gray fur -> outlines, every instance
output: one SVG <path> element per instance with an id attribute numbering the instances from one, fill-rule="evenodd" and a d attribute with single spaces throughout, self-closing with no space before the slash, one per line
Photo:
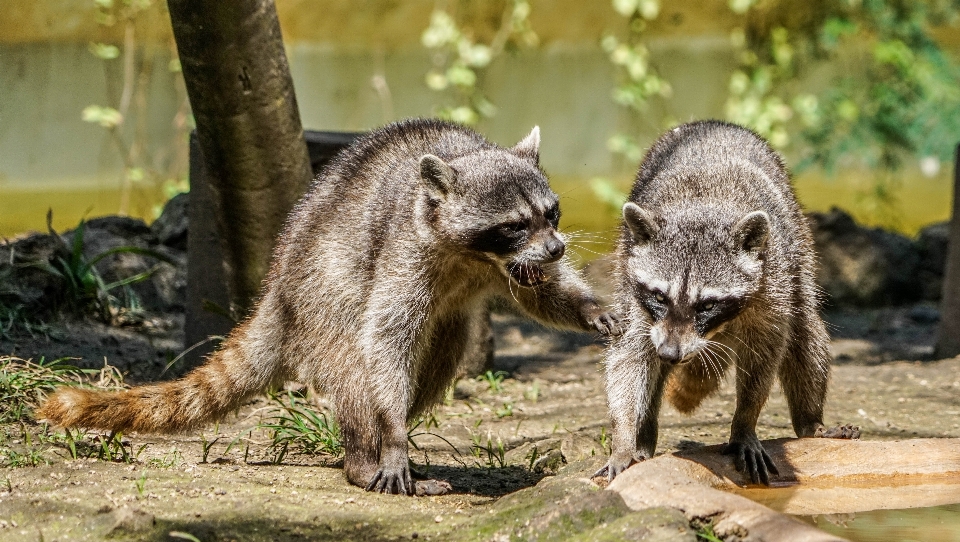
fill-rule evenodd
<path id="1" fill-rule="evenodd" d="M 611 479 L 631 464 L 654 455 L 658 432 L 657 419 L 664 392 L 682 412 L 689 412 L 718 388 L 729 365 L 735 367 L 737 401 L 728 448 L 739 470 L 746 471 L 755 482 L 768 483 L 768 472 L 777 472 L 756 436 L 756 423 L 775 377 L 779 377 L 789 405 L 793 426 L 798 436 L 813 436 L 822 426 L 822 415 L 829 373 L 828 336 L 819 313 L 820 294 L 815 282 L 815 256 L 811 233 L 793 193 L 787 173 L 779 156 L 759 136 L 741 127 L 715 120 L 685 124 L 664 134 L 647 152 L 624 210 L 624 224 L 617 250 L 618 304 L 627 324 L 624 334 L 614 340 L 606 358 L 607 392 L 613 427 L 612 456 L 601 472 Z"/>
<path id="2" fill-rule="evenodd" d="M 244 346 L 248 362 L 267 380 L 295 379 L 315 385 L 332 399 L 342 431 L 346 456 L 344 466 L 349 482 L 377 491 L 412 492 L 407 451 L 407 422 L 437 404 L 457 374 L 460 363 L 480 338 L 470 334 L 485 329 L 485 312 L 490 297 L 505 297 L 542 322 L 557 326 L 607 333 L 618 330 L 615 317 L 601 309 L 592 293 L 563 255 L 563 239 L 549 213 L 559 201 L 538 165 L 539 130 L 535 130 L 512 150 L 498 147 L 467 128 L 439 121 L 413 120 L 392 124 L 369 134 L 339 155 L 320 175 L 311 190 L 291 214 L 277 248 L 261 299 L 242 336 L 231 338 Z M 523 225 L 523 231 L 509 247 L 502 242 L 501 229 L 511 235 Z"/>

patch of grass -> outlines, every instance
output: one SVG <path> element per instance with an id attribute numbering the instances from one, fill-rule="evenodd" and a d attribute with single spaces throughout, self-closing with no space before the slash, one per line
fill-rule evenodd
<path id="1" fill-rule="evenodd" d="M 691 526 L 694 530 L 698 541 L 701 540 L 708 542 L 723 542 L 723 539 L 721 538 L 714 532 L 712 519 L 703 520 L 695 519 L 691 522 Z"/>
<path id="2" fill-rule="evenodd" d="M 505 377 L 509 374 L 504 371 L 495 371 L 487 370 L 484 374 L 477 376 L 476 380 L 487 383 L 490 391 L 494 393 L 498 393 L 503 391 L 502 383 Z"/>
<path id="3" fill-rule="evenodd" d="M 342 444 L 339 426 L 325 412 L 317 412 L 307 406 L 303 400 L 296 397 L 292 392 L 288 392 L 285 397 L 272 394 L 269 396 L 276 406 L 276 414 L 267 420 L 259 423 L 256 428 L 266 430 L 270 436 L 269 452 L 273 455 L 272 463 L 281 463 L 291 447 L 300 454 L 326 454 L 338 457 L 342 452 Z"/>
<path id="4" fill-rule="evenodd" d="M 152 458 L 148 460 L 147 465 L 152 468 L 168 469 L 177 467 L 183 462 L 183 458 L 179 450 L 174 449 L 160 458 Z"/>
<path id="5" fill-rule="evenodd" d="M 503 442 L 499 435 L 494 444 L 492 437 L 488 431 L 485 445 L 480 435 L 476 435 L 472 436 L 471 453 L 477 461 L 478 466 L 490 468 L 503 468 L 506 466 L 505 455 L 506 450 Z"/>
<path id="6" fill-rule="evenodd" d="M 46 395 L 57 387 L 67 385 L 74 386 L 83 384 L 86 378 L 100 371 L 80 369 L 64 363 L 71 358 L 62 358 L 47 363 L 42 357 L 38 363 L 10 356 L 2 356 L 0 360 L 0 423 L 18 422 L 33 419 L 33 410 L 43 399 Z"/>

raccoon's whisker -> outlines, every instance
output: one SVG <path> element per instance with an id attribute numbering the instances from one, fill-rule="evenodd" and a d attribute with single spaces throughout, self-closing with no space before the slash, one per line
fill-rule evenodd
<path id="1" fill-rule="evenodd" d="M 758 358 L 762 358 L 762 356 L 753 348 L 739 337 L 735 335 L 730 335 L 733 337 L 744 346 L 754 354 Z"/>
<path id="2" fill-rule="evenodd" d="M 596 255 L 603 255 L 606 253 L 601 253 L 590 249 L 586 247 L 580 246 L 579 247 L 577 247 L 581 249 L 590 252 Z M 573 245 L 569 245 L 567 246 L 571 246 Z"/>
<path id="3" fill-rule="evenodd" d="M 510 277 L 519 264 L 516 262 L 512 262 L 508 270 L 508 275 L 506 279 L 508 286 L 508 290 L 511 296 L 515 302 L 520 303 L 516 295 L 513 290 L 513 282 Z"/>
<path id="4" fill-rule="evenodd" d="M 708 345 L 714 345 L 718 346 L 723 349 L 726 354 L 728 361 L 732 361 L 732 357 L 738 357 L 737 352 L 732 348 L 720 342 L 716 341 L 708 340 Z"/>
<path id="5" fill-rule="evenodd" d="M 705 348 L 701 350 L 702 355 L 701 358 L 704 362 L 709 372 L 714 373 L 719 381 L 722 377 L 722 373 L 719 364 L 718 366 L 719 361 L 715 359 L 716 353 L 711 350 L 709 343 Z"/>

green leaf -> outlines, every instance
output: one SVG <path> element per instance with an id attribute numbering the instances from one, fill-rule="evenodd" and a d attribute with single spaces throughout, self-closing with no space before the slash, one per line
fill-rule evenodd
<path id="1" fill-rule="evenodd" d="M 110 60 L 118 58 L 120 54 L 119 48 L 113 45 L 101 43 L 90 43 L 89 47 L 92 53 L 99 58 L 106 60 Z"/>
<path id="2" fill-rule="evenodd" d="M 617 12 L 623 16 L 628 17 L 632 16 L 638 9 L 639 0 L 612 0 L 613 7 Z"/>
<path id="3" fill-rule="evenodd" d="M 105 128 L 114 128 L 123 122 L 123 117 L 117 110 L 110 107 L 103 107 L 95 105 L 91 105 L 82 110 L 82 120 L 93 123 L 99 124 Z"/>

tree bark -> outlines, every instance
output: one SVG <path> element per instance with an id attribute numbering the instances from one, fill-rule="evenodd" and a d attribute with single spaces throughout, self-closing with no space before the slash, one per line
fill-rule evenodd
<path id="1" fill-rule="evenodd" d="M 956 149 L 954 168 L 954 186 L 952 216 L 950 226 L 946 266 L 943 284 L 943 292 L 941 302 L 941 317 L 935 355 L 940 358 L 954 357 L 960 354 L 960 143 Z"/>
<path id="2" fill-rule="evenodd" d="M 267 270 L 275 237 L 281 229 L 286 216 L 311 179 L 310 163 L 275 7 L 273 0 L 167 0 L 186 86 L 197 128 L 197 135 L 213 193 L 213 208 L 223 246 L 226 273 L 230 294 L 230 311 L 237 318 L 242 317 L 256 298 Z"/>

